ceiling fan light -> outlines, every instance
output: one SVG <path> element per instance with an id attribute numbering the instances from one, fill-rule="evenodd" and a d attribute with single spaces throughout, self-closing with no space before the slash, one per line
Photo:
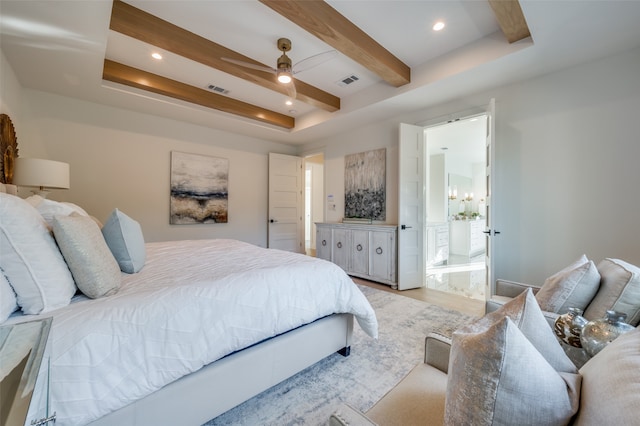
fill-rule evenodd
<path id="1" fill-rule="evenodd" d="M 278 71 L 277 76 L 277 78 L 280 83 L 287 84 L 291 82 L 292 81 L 292 77 L 290 72 L 286 70 L 282 71 Z"/>

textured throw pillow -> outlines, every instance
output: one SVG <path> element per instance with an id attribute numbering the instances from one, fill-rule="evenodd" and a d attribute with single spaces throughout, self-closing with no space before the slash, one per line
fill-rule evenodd
<path id="1" fill-rule="evenodd" d="M 139 223 L 117 209 L 115 209 L 111 214 L 102 228 L 102 232 L 107 244 L 117 261 L 121 270 L 127 273 L 135 273 L 140 271 L 144 266 L 146 259 L 146 252 L 144 239 L 141 227 Z"/>
<path id="2" fill-rule="evenodd" d="M 580 376 L 575 367 L 564 353 L 541 311 L 530 288 L 494 312 L 467 326 L 461 328 L 453 333 L 445 408 L 445 424 L 455 425 L 510 424 L 566 424 L 578 408 L 580 385 Z"/>
<path id="3" fill-rule="evenodd" d="M 460 328 L 459 332 L 475 332 L 487 329 L 492 324 L 500 320 L 505 316 L 510 318 L 532 344 L 557 371 L 572 373 L 578 372 L 576 367 L 567 356 L 558 342 L 556 337 L 539 306 L 531 288 L 528 289 L 502 306 L 499 310 L 488 314 L 471 324 Z"/>
<path id="4" fill-rule="evenodd" d="M 9 283 L 3 271 L 0 268 L 0 324 L 5 321 L 12 313 L 18 309 L 17 302 L 14 290 Z"/>
<path id="5" fill-rule="evenodd" d="M 594 263 L 589 261 L 584 254 L 581 258 L 567 267 L 546 279 L 543 285 L 535 296 L 542 310 L 561 314 L 567 313 L 570 306 L 584 310 L 594 297 L 600 285 L 600 275 Z"/>
<path id="6" fill-rule="evenodd" d="M 638 424 L 639 419 L 638 410 L 638 400 L 640 393 L 640 329 L 636 329 L 619 337 L 607 346 L 581 368 L 582 384 L 580 403 L 580 409 L 574 423 L 577 426 L 626 425 Z"/>
<path id="7" fill-rule="evenodd" d="M 16 293 L 18 304 L 25 314 L 38 314 L 68 305 L 76 290 L 71 274 L 44 220 L 37 210 L 24 200 L 16 196 L 0 193 L 0 259 L 0 265 Z"/>
<path id="8" fill-rule="evenodd" d="M 70 269 L 77 286 L 85 295 L 91 298 L 97 298 L 113 294 L 119 289 L 121 282 L 121 274 L 118 265 L 106 244 L 98 226 L 90 217 L 73 215 L 69 216 L 55 216 L 53 220 L 53 231 L 61 251 Z"/>
<path id="9" fill-rule="evenodd" d="M 614 259 L 606 258 L 597 265 L 601 276 L 601 284 L 598 292 L 588 307 L 584 312 L 584 317 L 590 320 L 602 318 L 606 315 L 606 310 L 614 310 L 627 314 L 626 322 L 637 327 L 640 323 L 640 268 L 618 259 Z"/>
<path id="10" fill-rule="evenodd" d="M 445 425 L 553 425 L 568 424 L 578 408 L 581 378 L 579 374 L 557 372 L 535 348 L 509 317 L 504 317 L 485 330 L 474 333 L 454 333 L 445 404 Z"/>

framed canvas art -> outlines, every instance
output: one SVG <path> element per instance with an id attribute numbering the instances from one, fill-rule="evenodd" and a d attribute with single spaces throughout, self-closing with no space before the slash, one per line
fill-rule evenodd
<path id="1" fill-rule="evenodd" d="M 172 151 L 171 158 L 170 207 L 170 224 L 191 224 L 228 223 L 228 189 L 229 159 Z"/>
<path id="2" fill-rule="evenodd" d="M 386 220 L 386 148 L 374 150 L 345 156 L 345 218 L 357 218 L 382 221 Z"/>

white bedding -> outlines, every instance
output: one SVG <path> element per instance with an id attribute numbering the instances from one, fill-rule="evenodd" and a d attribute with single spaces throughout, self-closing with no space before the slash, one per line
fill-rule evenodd
<path id="1" fill-rule="evenodd" d="M 268 250 L 234 240 L 190 240 L 147 244 L 147 262 L 138 274 L 123 274 L 123 285 L 116 295 L 94 301 L 77 295 L 71 305 L 44 315 L 54 317 L 47 349 L 51 362 L 51 410 L 57 413 L 57 426 L 86 424 L 149 394 L 169 383 L 230 353 L 332 313 L 353 313 L 364 331 L 377 338 L 377 319 L 368 301 L 342 269 L 329 262 L 307 256 L 276 250 Z M 43 361 L 40 377 L 28 419 L 43 417 L 45 404 L 42 389 L 47 363 Z M 38 316 L 13 317 L 10 322 Z"/>

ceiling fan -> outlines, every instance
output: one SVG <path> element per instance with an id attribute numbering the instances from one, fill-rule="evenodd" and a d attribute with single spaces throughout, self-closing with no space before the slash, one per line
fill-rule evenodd
<path id="1" fill-rule="evenodd" d="M 337 50 L 332 50 L 313 55 L 302 60 L 293 65 L 291 60 L 286 53 L 291 50 L 291 41 L 286 38 L 279 38 L 277 41 L 277 47 L 283 54 L 278 58 L 276 68 L 269 67 L 224 57 L 221 59 L 234 64 L 253 69 L 266 72 L 275 73 L 279 82 L 287 85 L 288 94 L 292 99 L 296 99 L 296 93 L 293 75 L 314 67 L 331 59 L 337 55 Z"/>

